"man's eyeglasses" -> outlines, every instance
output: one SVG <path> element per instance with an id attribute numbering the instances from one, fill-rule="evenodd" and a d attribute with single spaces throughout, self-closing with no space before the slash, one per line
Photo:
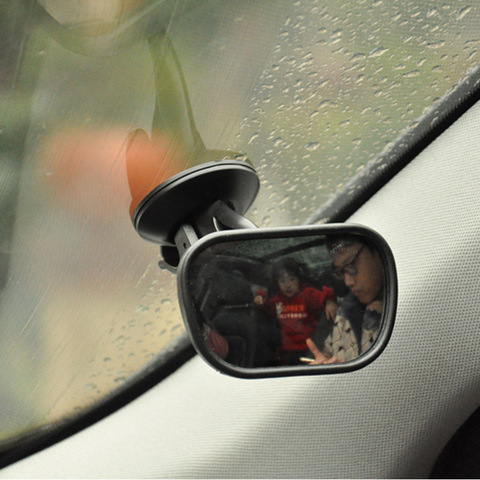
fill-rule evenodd
<path id="1" fill-rule="evenodd" d="M 362 246 L 357 252 L 351 261 L 347 264 L 341 268 L 334 268 L 333 273 L 339 278 L 343 280 L 346 273 L 351 276 L 356 276 L 358 273 L 358 269 L 356 263 L 361 253 L 365 247 L 363 244 Z"/>

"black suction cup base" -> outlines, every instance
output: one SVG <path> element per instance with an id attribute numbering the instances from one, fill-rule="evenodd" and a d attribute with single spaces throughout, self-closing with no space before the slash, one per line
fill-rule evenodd
<path id="1" fill-rule="evenodd" d="M 253 167 L 243 161 L 233 160 L 221 160 L 223 161 L 205 163 L 182 172 L 174 176 L 157 187 L 139 204 L 133 215 L 134 226 L 142 238 L 161 245 L 170 246 L 175 246 L 175 236 L 181 225 L 185 223 L 194 224 L 196 217 L 217 201 L 222 201 L 238 214 L 243 215 L 251 205 L 258 194 L 260 183 L 256 172 Z"/>

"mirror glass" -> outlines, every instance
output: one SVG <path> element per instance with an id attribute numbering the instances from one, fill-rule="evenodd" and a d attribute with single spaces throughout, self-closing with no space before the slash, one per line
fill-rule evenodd
<path id="1" fill-rule="evenodd" d="M 371 351 L 383 349 L 391 329 L 396 292 L 395 269 L 389 248 L 380 236 L 368 229 L 348 227 L 312 227 L 288 229 L 239 231 L 215 234 L 195 244 L 187 254 L 179 272 L 179 288 L 182 310 L 189 330 L 198 351 L 219 369 L 226 365 L 232 366 L 236 372 L 253 369 L 294 371 L 301 367 L 303 374 L 315 366 L 332 367 L 337 371 L 361 358 L 377 356 Z"/>

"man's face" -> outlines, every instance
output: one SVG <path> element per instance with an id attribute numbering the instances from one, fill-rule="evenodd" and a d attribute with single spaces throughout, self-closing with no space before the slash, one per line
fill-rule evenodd
<path id="1" fill-rule="evenodd" d="M 294 275 L 287 272 L 282 272 L 279 277 L 278 280 L 280 290 L 283 294 L 289 298 L 291 298 L 296 295 L 299 291 L 299 279 Z"/>
<path id="2" fill-rule="evenodd" d="M 332 254 L 332 258 L 334 266 L 340 273 L 346 285 L 352 292 L 359 302 L 365 305 L 369 304 L 377 298 L 382 288 L 383 282 L 383 270 L 381 261 L 377 252 L 372 253 L 370 249 L 362 244 L 355 243 L 350 246 L 340 247 Z"/>

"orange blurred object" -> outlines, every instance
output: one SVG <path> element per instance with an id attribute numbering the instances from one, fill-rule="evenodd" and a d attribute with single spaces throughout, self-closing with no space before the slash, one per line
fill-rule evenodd
<path id="1" fill-rule="evenodd" d="M 126 131 L 112 129 L 108 130 L 96 129 L 72 128 L 50 132 L 46 136 L 37 160 L 39 165 L 45 172 L 43 189 L 51 195 L 51 199 L 57 207 L 67 210 L 70 215 L 92 222 L 118 222 L 118 217 L 124 215 L 130 201 L 130 194 L 125 173 L 125 149 Z"/>
<path id="2" fill-rule="evenodd" d="M 159 185 L 171 177 L 180 172 L 187 166 L 187 157 L 174 138 L 164 133 L 155 133 L 152 140 L 143 129 L 137 129 L 130 134 L 128 140 L 126 148 L 126 163 L 128 182 L 131 194 L 132 200 L 129 211 L 131 219 L 140 202 Z"/>

